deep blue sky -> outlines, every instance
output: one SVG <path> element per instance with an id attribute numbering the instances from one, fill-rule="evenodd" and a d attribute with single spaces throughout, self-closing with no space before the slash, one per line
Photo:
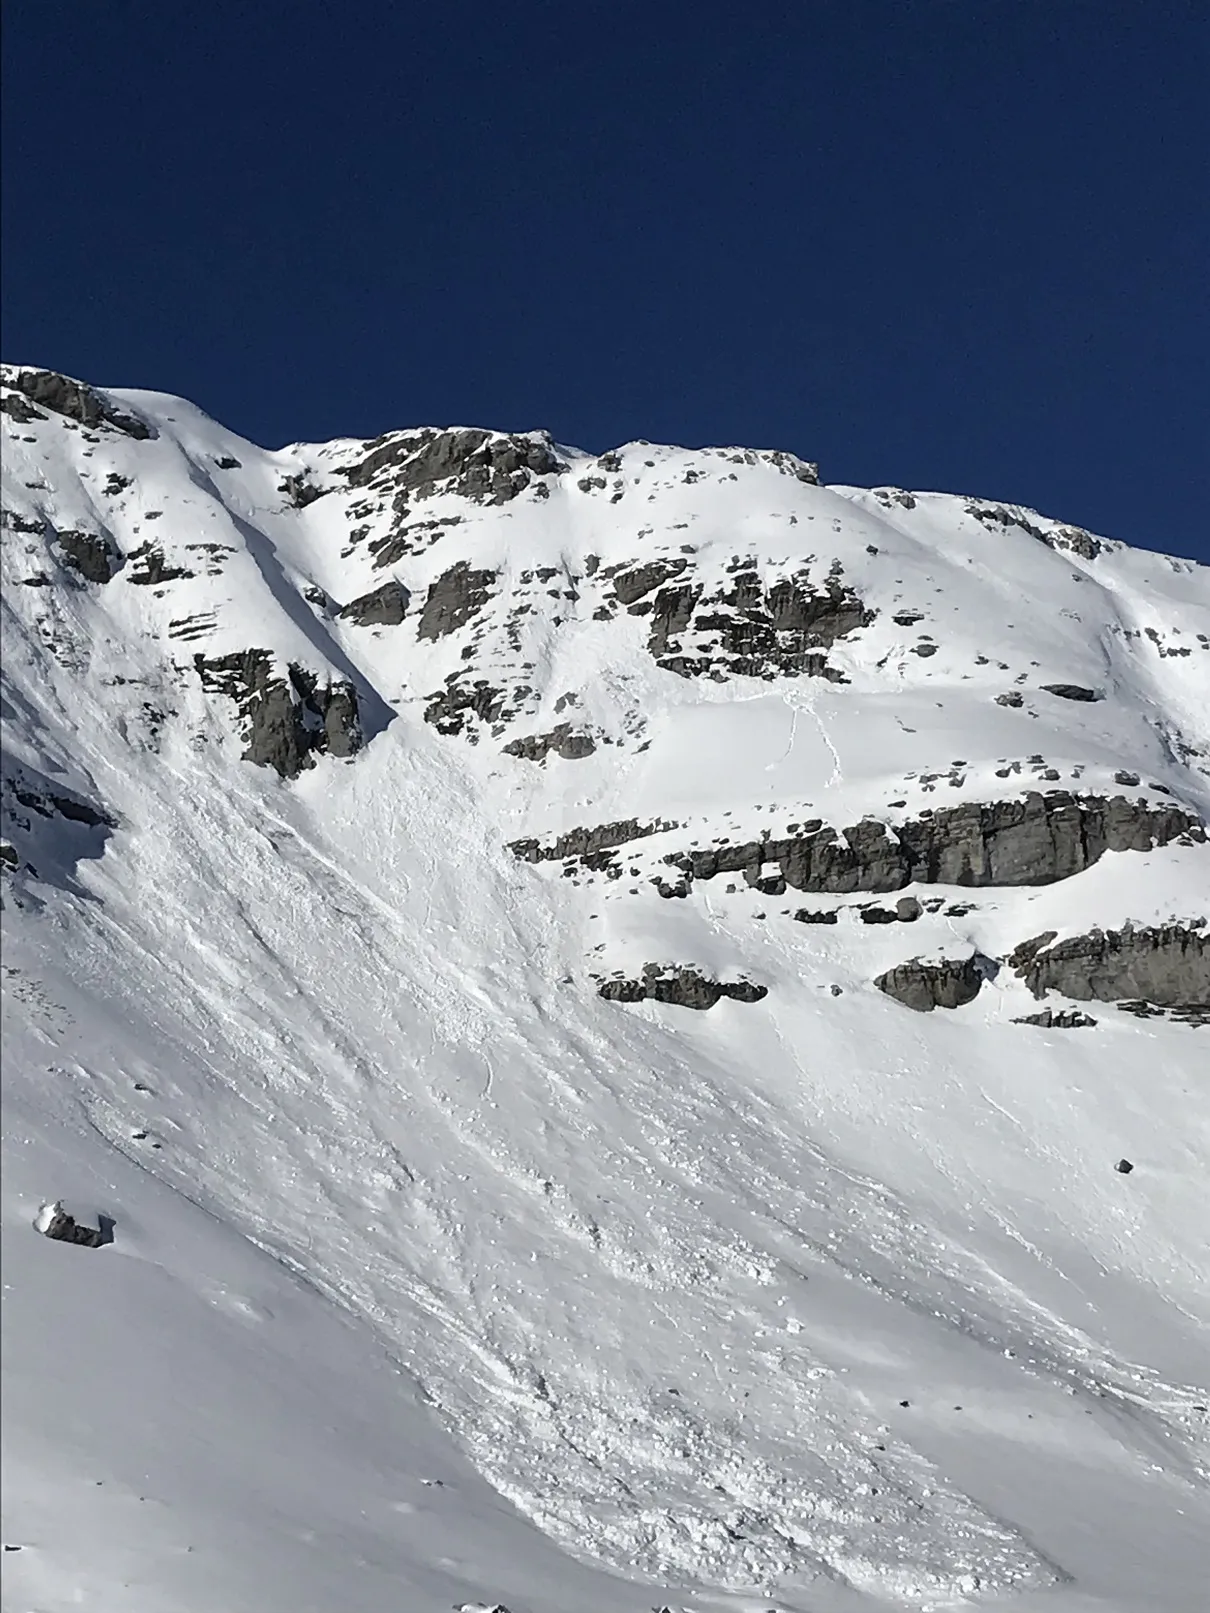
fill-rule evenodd
<path id="1" fill-rule="evenodd" d="M 546 428 L 594 451 L 631 438 L 786 447 L 820 462 L 826 480 L 948 489 L 1010 499 L 1133 541 L 1210 559 L 1205 523 L 1208 215 L 1205 99 L 1210 13 L 1202 0 L 784 0 L 422 5 L 371 0 L 115 0 L 107 5 L 13 0 L 4 8 L 4 355 L 105 383 L 181 392 L 238 431 L 271 445 L 432 422 Z"/>

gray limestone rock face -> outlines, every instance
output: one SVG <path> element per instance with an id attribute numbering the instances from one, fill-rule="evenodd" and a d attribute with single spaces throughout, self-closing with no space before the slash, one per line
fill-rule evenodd
<path id="1" fill-rule="evenodd" d="M 315 674 L 291 664 L 285 678 L 276 669 L 270 652 L 255 649 L 211 660 L 196 654 L 194 664 L 204 688 L 226 695 L 237 704 L 246 747 L 242 758 L 258 765 L 272 767 L 284 780 L 293 778 L 314 765 L 317 753 L 346 758 L 357 753 L 363 743 L 356 689 L 345 681 L 321 685 Z"/>
<path id="2" fill-rule="evenodd" d="M 434 640 L 456 630 L 466 624 L 486 602 L 497 574 L 490 570 L 474 570 L 465 562 L 459 562 L 444 573 L 431 585 L 423 608 L 418 629 L 419 639 Z"/>
<path id="3" fill-rule="evenodd" d="M 503 434 L 471 429 L 392 434 L 366 444 L 370 451 L 359 463 L 343 472 L 352 487 L 381 486 L 419 500 L 438 491 L 458 494 L 478 503 L 500 505 L 519 495 L 537 477 L 561 473 L 567 468 L 557 457 L 546 434 L 527 436 Z"/>
<path id="4" fill-rule="evenodd" d="M 31 402 L 73 420 L 90 429 L 111 427 L 132 438 L 143 440 L 150 438 L 152 431 L 142 422 L 121 412 L 101 394 L 90 387 L 56 372 L 37 370 L 16 370 L 5 367 L 4 381 L 15 388 Z"/>
<path id="5" fill-rule="evenodd" d="M 651 615 L 648 651 L 660 666 L 685 678 L 750 676 L 770 680 L 781 677 L 807 675 L 842 681 L 842 675 L 828 664 L 827 649 L 873 622 L 875 614 L 845 582 L 838 561 L 820 584 L 804 570 L 766 586 L 753 562 L 737 563 L 726 586 L 707 596 L 701 585 L 690 580 L 668 581 L 684 562 L 657 562 L 619 574 L 614 583 L 620 599 L 640 588 L 643 595 L 662 582 L 653 600 L 645 597 L 627 605 L 631 613 Z M 681 641 L 692 634 L 691 646 Z"/>
<path id="6" fill-rule="evenodd" d="M 590 734 L 574 730 L 569 723 L 561 723 L 548 732 L 520 737 L 506 744 L 503 749 L 506 754 L 543 764 L 552 751 L 561 758 L 569 760 L 581 759 L 595 752 L 597 745 Z"/>
<path id="7" fill-rule="evenodd" d="M 404 621 L 410 601 L 410 592 L 399 582 L 392 580 L 349 602 L 337 613 L 339 618 L 350 620 L 361 626 L 396 626 Z"/>
<path id="8" fill-rule="evenodd" d="M 94 534 L 81 531 L 68 530 L 56 532 L 56 540 L 66 564 L 90 582 L 107 584 L 122 566 L 123 558 L 114 541 L 106 534 Z"/>
<path id="9" fill-rule="evenodd" d="M 875 984 L 885 993 L 904 1005 L 917 1011 L 927 1012 L 939 1007 L 954 1009 L 972 1001 L 980 990 L 984 977 L 977 958 L 973 955 L 965 960 L 945 960 L 933 963 L 913 959 L 893 968 L 877 978 Z"/>
<path id="10" fill-rule="evenodd" d="M 1204 840 L 1205 832 L 1195 814 L 1174 804 L 1154 805 L 1125 798 L 1077 797 L 1059 790 L 1045 795 L 1032 791 L 1022 799 L 962 805 L 922 815 L 893 829 L 872 818 L 838 832 L 816 820 L 803 825 L 795 835 L 674 853 L 666 859 L 693 880 L 777 864 L 787 884 L 795 889 L 836 894 L 893 892 L 915 882 L 973 887 L 1046 885 L 1086 870 L 1107 851 L 1149 850 L 1180 838 Z"/>
<path id="11" fill-rule="evenodd" d="M 608 1000 L 630 1002 L 646 999 L 699 1010 L 709 1009 L 724 997 L 747 1003 L 758 1002 L 768 995 L 767 987 L 748 981 L 721 982 L 704 977 L 699 971 L 687 966 L 646 964 L 641 980 L 614 979 L 602 982 L 598 988 L 599 995 Z"/>
<path id="12" fill-rule="evenodd" d="M 1134 998 L 1149 1004 L 1177 1007 L 1210 1004 L 1210 939 L 1202 928 L 1178 923 L 1152 927 L 1127 926 L 1117 931 L 1096 930 L 1055 943 L 1052 935 L 1021 944 L 1008 961 L 1039 999 L 1052 990 L 1074 999 L 1112 1002 Z"/>

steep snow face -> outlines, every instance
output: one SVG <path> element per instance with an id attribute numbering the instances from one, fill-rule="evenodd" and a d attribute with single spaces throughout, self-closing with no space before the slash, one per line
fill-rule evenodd
<path id="1" fill-rule="evenodd" d="M 594 458 L 545 437 L 448 427 L 265 452 L 176 399 L 6 368 L 3 543 L 5 1044 L 6 1569 L 28 1607 L 369 1610 L 506 1604 L 520 1610 L 973 1608 L 1189 1612 L 1207 1574 L 1207 1090 L 1210 581 L 1193 562 L 1142 552 L 1014 506 L 949 495 L 821 486 L 816 468 L 783 452 L 629 445 Z M 35 1214 L 54 1203 L 107 1239 L 96 1249 L 36 1237 Z"/>

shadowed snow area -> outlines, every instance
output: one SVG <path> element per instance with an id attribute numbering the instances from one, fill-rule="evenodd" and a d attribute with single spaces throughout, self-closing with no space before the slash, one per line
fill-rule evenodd
<path id="1" fill-rule="evenodd" d="M 5 1602 L 23 1613 L 374 1613 L 504 1607 L 515 1613 L 844 1613 L 995 1606 L 1019 1613 L 1193 1613 L 1210 1570 L 1208 1201 L 1210 593 L 1207 572 L 992 500 L 820 486 L 815 467 L 777 452 L 631 445 L 595 458 L 532 434 L 437 428 L 265 452 L 178 400 L 6 368 L 3 551 Z M 113 1224 L 103 1248 L 39 1237 L 38 1207 L 57 1200 L 81 1224 Z"/>

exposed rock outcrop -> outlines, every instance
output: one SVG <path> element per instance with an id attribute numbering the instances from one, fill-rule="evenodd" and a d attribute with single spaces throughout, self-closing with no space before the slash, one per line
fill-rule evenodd
<path id="1" fill-rule="evenodd" d="M 501 505 L 525 490 L 534 478 L 558 473 L 568 468 L 560 462 L 547 435 L 509 435 L 474 429 L 392 433 L 365 444 L 369 451 L 359 463 L 343 471 L 351 487 L 373 486 L 387 488 L 410 499 L 422 499 L 436 492 L 454 493 L 479 503 Z"/>
<path id="2" fill-rule="evenodd" d="M 787 885 L 799 890 L 843 894 L 854 892 L 886 893 L 916 882 L 974 887 L 1045 885 L 1084 871 L 1107 851 L 1148 850 L 1179 839 L 1204 840 L 1204 830 L 1194 813 L 1175 805 L 1154 805 L 1121 797 L 1079 797 L 1057 790 L 1045 795 L 1033 791 L 1022 799 L 964 805 L 929 813 L 891 828 L 870 818 L 839 833 L 816 819 L 804 824 L 796 835 L 670 854 L 666 860 L 692 879 L 708 879 L 725 872 L 743 872 L 756 879 L 762 869 L 775 864 Z"/>
<path id="3" fill-rule="evenodd" d="M 474 570 L 465 562 L 459 562 L 436 579 L 429 589 L 418 628 L 419 639 L 434 640 L 452 632 L 466 624 L 486 602 L 497 574 L 490 570 Z"/>
<path id="4" fill-rule="evenodd" d="M 563 759 L 581 759 L 595 752 L 596 744 L 591 735 L 582 731 L 574 730 L 569 723 L 561 723 L 548 732 L 520 737 L 505 745 L 503 749 L 505 754 L 543 764 L 552 750 Z"/>
<path id="5" fill-rule="evenodd" d="M 41 1206 L 33 1222 L 34 1228 L 45 1237 L 54 1241 L 62 1241 L 85 1247 L 100 1247 L 111 1240 L 106 1234 L 105 1227 L 92 1228 L 77 1222 L 73 1216 L 64 1210 L 60 1201 L 54 1201 Z"/>
<path id="6" fill-rule="evenodd" d="M 1095 1027 L 1097 1023 L 1096 1019 L 1073 1009 L 1052 1010 L 1048 1008 L 1036 1013 L 1014 1018 L 1012 1023 L 1050 1028 L 1086 1028 Z"/>
<path id="7" fill-rule="evenodd" d="M 859 908 L 861 921 L 866 924 L 877 925 L 894 923 L 898 921 L 898 916 L 895 911 L 883 908 L 876 905 L 870 905 Z"/>
<path id="8" fill-rule="evenodd" d="M 27 876 L 41 885 L 79 891 L 76 874 L 79 862 L 101 858 L 119 821 L 95 799 L 67 786 L 60 780 L 6 755 L 4 776 L 0 781 L 0 824 L 5 838 L 0 861 L 19 887 L 16 897 L 20 905 L 39 900 L 26 887 Z"/>
<path id="9" fill-rule="evenodd" d="M 401 624 L 405 618 L 411 597 L 409 591 L 397 581 L 391 580 L 377 588 L 349 602 L 337 613 L 340 618 L 350 620 L 361 626 L 391 626 Z"/>
<path id="10" fill-rule="evenodd" d="M 465 732 L 471 743 L 477 743 L 479 735 L 474 725 L 467 720 L 472 716 L 490 727 L 495 736 L 503 731 L 504 725 L 515 713 L 507 691 L 492 685 L 482 678 L 471 678 L 467 672 L 448 674 L 445 688 L 430 694 L 423 714 L 426 721 L 434 725 L 440 734 L 451 737 Z"/>
<path id="11" fill-rule="evenodd" d="M 1169 924 L 1156 927 L 1126 926 L 1118 931 L 1097 930 L 1056 942 L 1053 931 L 1021 944 L 1007 960 L 1037 998 L 1052 990 L 1079 1000 L 1116 1001 L 1129 998 L 1168 1007 L 1210 1004 L 1210 938 L 1201 926 Z"/>
<path id="12" fill-rule="evenodd" d="M 1020 507 L 969 501 L 966 506 L 967 512 L 992 532 L 1014 526 L 1056 551 L 1068 551 L 1088 560 L 1095 560 L 1102 550 L 1102 544 L 1084 529 L 1068 525 L 1061 525 L 1047 529 L 1039 527 L 1029 518 L 1031 513 Z"/>
<path id="13" fill-rule="evenodd" d="M 254 649 L 214 659 L 197 654 L 193 662 L 205 689 L 229 696 L 238 706 L 246 745 L 243 758 L 258 765 L 273 767 L 282 778 L 295 778 L 302 770 L 312 767 L 317 753 L 347 758 L 361 749 L 362 737 L 356 689 L 345 680 L 321 685 L 317 675 L 291 663 L 283 677 L 269 651 Z"/>
<path id="14" fill-rule="evenodd" d="M 81 799 L 50 788 L 35 789 L 18 779 L 6 780 L 8 791 L 15 802 L 45 818 L 60 817 L 70 822 L 82 824 L 90 828 L 102 828 L 111 830 L 117 827 L 116 820 L 108 813 Z"/>
<path id="15" fill-rule="evenodd" d="M 766 586 L 754 561 L 737 561 L 726 586 L 707 596 L 699 582 L 680 580 L 688 565 L 683 559 L 665 559 L 617 570 L 612 578 L 615 596 L 631 614 L 651 616 L 647 649 L 660 666 L 685 678 L 750 676 L 771 680 L 783 676 L 812 675 L 842 682 L 841 674 L 828 665 L 827 649 L 870 623 L 875 615 L 844 582 L 839 562 L 834 563 L 826 579 L 817 585 L 805 569 Z M 692 634 L 692 645 L 682 642 Z"/>
<path id="16" fill-rule="evenodd" d="M 110 427 L 138 440 L 151 438 L 151 431 L 144 423 L 122 412 L 98 391 L 78 381 L 55 372 L 3 366 L 4 385 L 13 387 L 31 403 L 73 420 L 90 429 Z"/>
<path id="17" fill-rule="evenodd" d="M 66 564 L 90 582 L 102 584 L 109 582 L 123 564 L 123 558 L 115 543 L 107 534 L 68 530 L 61 530 L 56 533 L 56 541 Z"/>
<path id="18" fill-rule="evenodd" d="M 1105 698 L 1102 694 L 1095 690 L 1078 685 L 1067 683 L 1055 683 L 1041 686 L 1042 690 L 1064 699 L 1080 702 L 1095 702 Z"/>
<path id="19" fill-rule="evenodd" d="M 769 994 L 766 987 L 749 981 L 722 982 L 710 979 L 688 966 L 649 964 L 644 966 L 642 979 L 612 979 L 601 982 L 598 988 L 599 995 L 611 1001 L 629 1002 L 652 1000 L 700 1010 L 709 1009 L 724 997 L 747 1003 L 757 1002 Z"/>
<path id="20" fill-rule="evenodd" d="M 538 839 L 523 839 L 510 843 L 510 848 L 519 859 L 533 863 L 558 860 L 573 857 L 586 858 L 629 842 L 677 828 L 674 822 L 658 820 L 645 823 L 634 818 L 592 827 L 579 827 L 571 830 L 544 845 Z"/>
<path id="21" fill-rule="evenodd" d="M 0 397 L 0 411 L 8 416 L 17 424 L 24 425 L 47 418 L 46 414 L 32 405 L 21 392 L 14 391 L 5 391 Z"/>
<path id="22" fill-rule="evenodd" d="M 602 576 L 612 576 L 613 591 L 618 602 L 624 606 L 629 607 L 658 587 L 683 573 L 688 567 L 688 561 L 682 558 L 672 558 L 652 561 L 644 564 L 624 567 L 620 569 L 608 568 L 603 572 Z"/>
<path id="23" fill-rule="evenodd" d="M 953 1009 L 972 1001 L 980 990 L 984 975 L 979 959 L 973 955 L 965 960 L 945 960 L 931 963 L 913 959 L 891 969 L 877 978 L 875 984 L 885 993 L 904 1005 L 918 1011 L 926 1012 L 938 1007 Z"/>
<path id="24" fill-rule="evenodd" d="M 194 573 L 186 567 L 168 562 L 162 549 L 148 540 L 128 555 L 129 564 L 125 572 L 125 580 L 136 585 L 155 586 L 174 580 L 193 578 Z"/>

